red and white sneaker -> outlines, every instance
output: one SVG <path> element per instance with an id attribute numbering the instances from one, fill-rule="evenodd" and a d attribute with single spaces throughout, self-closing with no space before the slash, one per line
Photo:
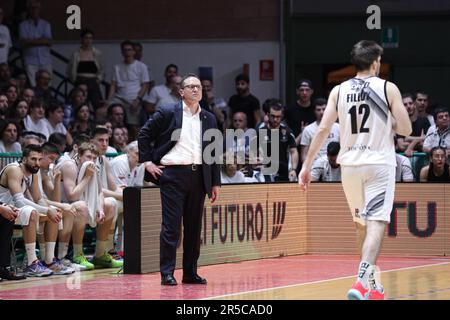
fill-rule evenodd
<path id="1" fill-rule="evenodd" d="M 382 288 L 380 289 L 374 289 L 370 290 L 369 294 L 368 295 L 368 300 L 384 300 L 385 295 L 384 293 L 384 289 Z"/>
<path id="2" fill-rule="evenodd" d="M 369 291 L 368 289 L 364 287 L 362 283 L 358 280 L 352 285 L 352 286 L 350 290 L 349 290 L 347 294 L 347 298 L 350 300 L 367 300 L 367 298 Z"/>

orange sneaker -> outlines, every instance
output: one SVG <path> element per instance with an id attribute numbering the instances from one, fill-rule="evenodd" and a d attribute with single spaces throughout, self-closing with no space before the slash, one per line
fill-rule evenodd
<path id="1" fill-rule="evenodd" d="M 352 286 L 350 290 L 349 290 L 347 294 L 347 298 L 350 300 L 367 300 L 367 295 L 368 297 L 369 290 L 365 288 L 359 280 L 357 280 Z"/>
<path id="2" fill-rule="evenodd" d="M 384 300 L 385 295 L 384 293 L 384 289 L 382 288 L 380 289 L 374 289 L 370 290 L 369 294 L 368 295 L 368 300 Z"/>

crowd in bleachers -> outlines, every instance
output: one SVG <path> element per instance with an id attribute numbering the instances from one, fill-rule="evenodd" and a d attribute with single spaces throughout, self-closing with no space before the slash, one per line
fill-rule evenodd
<path id="1" fill-rule="evenodd" d="M 64 101 L 55 95 L 52 85 L 53 69 L 50 52 L 52 41 L 51 23 L 40 18 L 41 3 L 36 0 L 28 1 L 28 16 L 16 26 L 18 31 L 17 39 L 12 39 L 7 26 L 2 24 L 4 12 L 0 7 L 0 154 L 21 153 L 18 162 L 12 162 L 0 169 L 0 240 L 1 244 L 0 279 L 22 279 L 9 266 L 9 240 L 15 223 L 22 227 L 26 256 L 24 270 L 25 276 L 48 276 L 52 274 L 70 274 L 76 269 L 92 269 L 98 267 L 120 267 L 122 263 L 122 237 L 123 187 L 145 185 L 143 167 L 138 162 L 138 148 L 136 140 L 140 127 L 162 106 L 180 101 L 180 77 L 177 65 L 170 63 L 165 68 L 165 84 L 155 84 L 148 66 L 142 62 L 142 44 L 127 40 L 121 43 L 122 61 L 114 66 L 111 79 L 104 79 L 103 55 L 94 45 L 94 31 L 82 29 L 80 47 L 70 57 L 66 73 L 74 87 Z M 284 181 L 295 181 L 314 135 L 321 121 L 327 102 L 325 97 L 314 98 L 314 85 L 309 79 L 301 79 L 295 88 L 297 96 L 296 104 L 286 106 L 277 98 L 268 99 L 261 104 L 259 99 L 251 93 L 249 75 L 239 74 L 235 79 L 236 94 L 228 98 L 215 96 L 213 78 L 201 78 L 203 97 L 200 103 L 201 108 L 215 115 L 218 127 L 224 134 L 224 159 L 234 159 L 222 166 L 222 183 L 254 183 Z M 449 109 L 441 106 L 429 104 L 430 98 L 426 92 L 419 90 L 412 94 L 403 94 L 403 101 L 413 126 L 412 136 L 395 138 L 397 151 L 397 182 L 426 181 L 449 182 L 450 128 Z M 340 169 L 336 159 L 339 152 L 339 125 L 335 123 L 312 168 L 312 181 L 340 181 Z M 96 229 L 96 253 L 88 260 L 83 251 L 83 237 L 86 225 Z M 20 46 L 23 56 L 23 68 L 9 63 L 8 53 L 14 41 Z M 110 82 L 109 92 L 102 92 L 100 83 L 105 80 Z M 241 135 L 226 136 L 226 129 L 240 130 Z M 278 154 L 270 154 L 274 144 L 279 146 Z M 106 154 L 121 154 L 110 161 Z M 422 152 L 429 154 L 426 158 L 416 156 Z M 39 243 L 39 257 L 36 256 L 36 243 Z M 275 171 L 264 171 L 275 164 Z M 72 254 L 67 253 L 71 242 Z"/>

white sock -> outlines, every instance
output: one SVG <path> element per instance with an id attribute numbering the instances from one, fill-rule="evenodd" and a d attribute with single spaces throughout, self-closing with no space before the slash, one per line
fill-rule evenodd
<path id="1" fill-rule="evenodd" d="M 45 260 L 46 254 L 46 249 L 45 242 L 39 242 L 39 250 L 40 260 Z"/>
<path id="2" fill-rule="evenodd" d="M 36 243 L 34 241 L 33 243 L 29 243 L 25 244 L 25 247 L 27 255 L 27 266 L 31 265 L 33 262 L 37 260 L 36 252 L 35 251 L 36 247 Z"/>
<path id="3" fill-rule="evenodd" d="M 99 257 L 105 254 L 105 250 L 107 245 L 108 240 L 104 241 L 98 240 L 96 242 L 96 249 L 95 256 L 98 257 Z"/>
<path id="4" fill-rule="evenodd" d="M 55 256 L 55 252 L 56 242 L 46 242 L 45 247 L 46 252 L 45 257 L 45 262 L 46 264 L 50 264 L 53 263 L 53 260 Z"/>
<path id="5" fill-rule="evenodd" d="M 383 286 L 381 285 L 380 272 L 378 266 L 374 265 L 373 266 L 368 278 L 368 283 L 371 290 L 377 290 L 381 291 L 383 290 Z"/>
<path id="6" fill-rule="evenodd" d="M 359 265 L 358 274 L 358 279 L 362 284 L 365 288 L 368 288 L 368 280 L 369 276 L 372 272 L 372 268 L 370 264 L 366 261 L 361 261 Z"/>
<path id="7" fill-rule="evenodd" d="M 67 254 L 68 250 L 68 243 L 66 242 L 59 242 L 58 247 L 58 257 L 59 259 L 63 259 Z"/>
<path id="8" fill-rule="evenodd" d="M 73 244 L 73 251 L 74 249 L 73 255 L 74 257 L 79 255 L 83 254 L 83 245 L 81 244 Z"/>

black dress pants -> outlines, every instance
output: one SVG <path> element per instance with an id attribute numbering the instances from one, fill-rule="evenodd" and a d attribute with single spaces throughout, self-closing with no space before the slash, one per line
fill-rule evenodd
<path id="1" fill-rule="evenodd" d="M 204 187 L 202 170 L 201 166 L 197 166 L 197 170 L 192 170 L 191 166 L 167 166 L 163 171 L 160 181 L 160 188 L 162 208 L 162 223 L 160 237 L 160 271 L 162 275 L 173 274 L 176 264 L 176 249 L 180 237 L 181 225 L 181 221 L 183 221 L 183 273 L 188 276 L 197 274 L 197 263 L 200 253 L 200 241 L 202 221 L 202 217 L 206 193 Z"/>
<path id="2" fill-rule="evenodd" d="M 1 216 L 0 217 L 0 267 L 6 267 L 10 266 L 11 254 L 11 239 L 13 234 L 14 226 L 14 221 L 10 221 Z"/>

